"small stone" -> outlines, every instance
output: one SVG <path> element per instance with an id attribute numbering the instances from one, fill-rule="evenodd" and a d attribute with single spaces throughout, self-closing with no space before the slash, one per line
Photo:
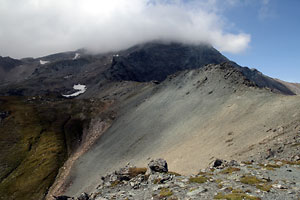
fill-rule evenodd
<path id="1" fill-rule="evenodd" d="M 272 187 L 279 189 L 286 189 L 288 188 L 280 184 L 273 184 Z"/>
<path id="2" fill-rule="evenodd" d="M 106 198 L 102 197 L 96 197 L 95 200 L 108 200 Z"/>
<path id="3" fill-rule="evenodd" d="M 207 189 L 202 187 L 198 187 L 200 188 L 194 190 L 187 193 L 187 196 L 191 196 L 200 195 L 198 194 L 203 193 L 207 191 Z"/>
<path id="4" fill-rule="evenodd" d="M 182 182 L 175 182 L 174 184 L 182 188 L 185 188 L 186 186 L 187 185 Z"/>

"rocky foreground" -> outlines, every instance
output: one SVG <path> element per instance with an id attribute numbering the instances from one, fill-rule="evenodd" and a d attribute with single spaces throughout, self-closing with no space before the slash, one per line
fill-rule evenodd
<path id="1" fill-rule="evenodd" d="M 129 165 L 104 177 L 98 182 L 101 182 L 92 194 L 83 193 L 78 198 L 64 196 L 54 197 L 54 199 L 59 200 L 75 199 L 78 200 L 102 200 L 115 199 L 119 200 L 144 199 L 166 199 L 170 200 L 189 199 L 226 199 L 233 200 L 246 199 L 250 200 L 269 199 L 300 199 L 300 157 L 295 157 L 290 161 L 278 160 L 273 160 L 266 163 L 259 163 L 250 161 L 239 163 L 235 161 L 226 162 L 228 161 L 218 159 L 212 163 L 211 167 L 200 171 L 197 175 L 185 176 L 172 172 L 168 171 L 167 163 L 164 159 L 153 160 L 148 164 L 148 168 L 139 168 Z"/>

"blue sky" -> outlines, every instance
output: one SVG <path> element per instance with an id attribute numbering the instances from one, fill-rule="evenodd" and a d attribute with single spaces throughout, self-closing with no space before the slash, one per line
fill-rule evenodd
<path id="1" fill-rule="evenodd" d="M 256 68 L 260 71 L 269 76 L 292 82 L 300 82 L 300 37 L 300 0 L 269 0 L 266 5 L 262 5 L 261 2 L 253 3 L 241 3 L 225 10 L 224 15 L 226 19 L 234 24 L 231 30 L 235 29 L 235 31 L 243 31 L 251 35 L 251 41 L 248 48 L 244 52 L 237 54 L 224 53 L 228 58 L 243 66 L 247 66 L 251 68 Z"/>

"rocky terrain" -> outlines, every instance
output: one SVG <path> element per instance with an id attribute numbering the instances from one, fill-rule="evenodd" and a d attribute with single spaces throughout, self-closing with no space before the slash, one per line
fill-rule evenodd
<path id="1" fill-rule="evenodd" d="M 65 196 L 59 196 L 54 198 L 58 200 L 66 199 L 87 200 L 98 200 L 115 199 L 119 200 L 128 199 L 166 199 L 170 200 L 191 199 L 241 199 L 254 200 L 265 199 L 299 199 L 300 195 L 300 184 L 298 181 L 300 177 L 300 157 L 296 157 L 294 161 L 280 160 L 274 160 L 263 163 L 259 163 L 252 161 L 247 161 L 240 163 L 233 160 L 229 162 L 218 159 L 213 162 L 209 168 L 201 170 L 196 175 L 184 176 L 174 172 L 168 171 L 168 166 L 166 161 L 162 159 L 153 160 L 148 164 L 148 168 L 138 168 L 129 164 L 124 168 L 102 177 L 96 189 L 91 194 L 83 193 L 77 198 Z"/>
<path id="2" fill-rule="evenodd" d="M 0 199 L 53 199 L 53 196 L 63 199 L 67 196 L 77 197 L 86 192 L 79 199 L 214 199 L 297 199 L 299 194 L 299 170 L 300 126 L 299 85 L 285 82 L 265 76 L 257 70 L 241 66 L 229 60 L 209 45 L 186 45 L 175 43 L 152 42 L 138 45 L 126 50 L 95 55 L 83 49 L 51 55 L 39 58 L 27 58 L 19 60 L 0 57 L 0 70 L 4 75 L 0 77 L 0 139 L 2 148 L 0 152 Z M 168 171 L 157 172 L 133 166 L 147 166 L 150 160 L 161 157 L 168 161 Z M 209 168 L 218 158 L 222 158 L 222 165 Z M 236 160 L 229 163 L 223 160 Z"/>

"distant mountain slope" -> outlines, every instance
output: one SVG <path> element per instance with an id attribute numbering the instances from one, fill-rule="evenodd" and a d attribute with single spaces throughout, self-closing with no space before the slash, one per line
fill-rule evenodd
<path id="1" fill-rule="evenodd" d="M 279 82 L 286 86 L 288 88 L 294 93 L 298 95 L 300 94 L 300 83 L 293 83 L 284 81 L 277 79 L 274 80 L 278 82 Z"/>
<path id="2" fill-rule="evenodd" d="M 68 188 L 66 193 L 73 196 L 83 191 L 89 192 L 97 185 L 102 176 L 119 168 L 129 162 L 138 166 L 144 166 L 149 162 L 147 158 L 165 158 L 168 162 L 170 170 L 185 174 L 197 173 L 199 169 L 207 166 L 214 158 L 219 157 L 229 160 L 244 158 L 248 159 L 252 155 L 258 154 L 255 147 L 265 140 L 274 138 L 283 133 L 297 135 L 297 129 L 288 125 L 295 124 L 300 120 L 299 96 L 288 96 L 276 94 L 267 89 L 258 87 L 242 73 L 240 69 L 231 63 L 224 63 L 220 65 L 208 65 L 199 69 L 182 71 L 169 76 L 165 81 L 158 85 L 147 86 L 134 95 L 120 103 L 117 109 L 119 113 L 116 119 L 112 125 L 87 153 L 77 160 L 73 168 L 70 178 L 66 183 L 72 183 Z M 253 150 L 249 156 L 249 148 Z M 278 127 L 283 127 L 277 131 Z"/>
<path id="3" fill-rule="evenodd" d="M 0 85 L 1 83 L 1 82 L 7 75 L 12 70 L 16 67 L 22 64 L 22 61 L 8 57 L 1 57 L 0 55 Z"/>
<path id="4" fill-rule="evenodd" d="M 1 57 L 0 55 L 0 68 L 4 70 L 5 71 L 9 71 L 15 67 L 21 65 L 22 63 L 22 61 L 8 57 Z"/>
<path id="5" fill-rule="evenodd" d="M 36 59 L 22 59 L 23 64 L 6 73 L 0 80 L 0 95 L 17 95 L 24 96 L 43 95 L 51 93 L 62 94 L 68 94 L 73 92 L 72 89 L 75 84 L 82 84 L 87 86 L 87 92 L 80 97 L 85 98 L 103 96 L 103 90 L 112 90 L 107 87 L 113 83 L 130 81 L 139 82 L 163 81 L 167 76 L 183 70 L 195 69 L 203 67 L 207 64 L 220 64 L 229 60 L 211 46 L 205 45 L 186 45 L 175 43 L 171 43 L 167 44 L 159 42 L 153 42 L 134 46 L 126 50 L 116 52 L 97 55 L 90 55 L 86 51 L 81 50 L 50 55 Z M 278 81 L 261 74 L 259 71 L 241 67 L 234 63 L 231 64 L 239 69 L 250 80 L 256 83 L 257 87 L 266 87 L 275 92 L 293 96 L 294 92 L 286 86 Z M 6 84 L 1 85 L 1 81 Z M 113 90 L 118 88 L 111 88 Z"/>

